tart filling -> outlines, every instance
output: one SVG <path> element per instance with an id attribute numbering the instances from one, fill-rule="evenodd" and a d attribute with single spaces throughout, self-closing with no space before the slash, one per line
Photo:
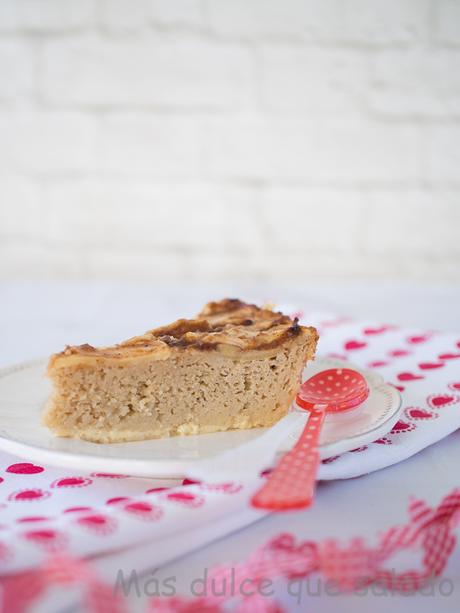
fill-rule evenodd
<path id="1" fill-rule="evenodd" d="M 152 329 L 144 334 L 110 347 L 96 348 L 88 344 L 69 347 L 50 358 L 48 373 L 54 384 L 54 392 L 44 413 L 44 422 L 56 435 L 81 438 L 97 442 L 119 442 L 186 434 L 192 434 L 271 425 L 285 415 L 296 393 L 304 363 L 314 357 L 318 337 L 315 328 L 304 327 L 282 314 L 234 299 L 208 303 L 195 319 L 180 319 L 170 325 Z"/>

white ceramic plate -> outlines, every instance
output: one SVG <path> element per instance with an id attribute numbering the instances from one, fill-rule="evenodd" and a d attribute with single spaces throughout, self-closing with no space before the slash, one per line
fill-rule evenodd
<path id="1" fill-rule="evenodd" d="M 256 429 L 160 439 L 129 443 L 99 444 L 78 440 L 54 437 L 48 429 L 41 425 L 41 414 L 52 386 L 45 376 L 46 360 L 36 362 L 23 364 L 0 370 L 0 449 L 24 457 L 32 461 L 91 472 L 117 473 L 148 477 L 182 477 L 194 461 L 209 458 L 260 435 L 265 429 Z M 353 412 L 327 417 L 321 434 L 320 452 L 323 459 L 358 447 L 377 439 L 387 433 L 397 421 L 401 407 L 401 398 L 398 391 L 387 384 L 375 373 L 361 371 L 367 379 L 370 389 L 369 399 Z M 318 358 L 304 370 L 304 379 L 318 371 L 349 364 L 335 360 Z M 289 449 L 297 439 L 294 433 L 285 442 L 281 449 Z"/>

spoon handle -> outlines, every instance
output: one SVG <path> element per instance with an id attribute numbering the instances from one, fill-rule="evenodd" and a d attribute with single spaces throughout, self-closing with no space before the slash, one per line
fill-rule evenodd
<path id="1" fill-rule="evenodd" d="M 251 502 L 254 507 L 276 511 L 282 511 L 303 508 L 309 506 L 313 499 L 316 476 L 319 461 L 318 442 L 321 429 L 326 414 L 325 410 L 311 412 L 302 434 L 293 449 L 284 455 L 263 486 L 253 497 Z"/>

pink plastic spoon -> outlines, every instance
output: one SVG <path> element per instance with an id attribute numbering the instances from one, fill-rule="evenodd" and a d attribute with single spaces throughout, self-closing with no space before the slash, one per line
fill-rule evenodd
<path id="1" fill-rule="evenodd" d="M 337 413 L 351 410 L 364 402 L 370 393 L 365 378 L 355 370 L 344 368 L 335 368 L 317 373 L 302 385 L 296 398 L 297 406 L 310 412 L 308 420 L 300 437 L 293 449 L 284 455 L 263 486 L 251 499 L 252 506 L 269 510 L 279 511 L 297 509 L 307 507 L 312 503 L 319 459 L 318 444 L 321 428 L 327 413 Z"/>

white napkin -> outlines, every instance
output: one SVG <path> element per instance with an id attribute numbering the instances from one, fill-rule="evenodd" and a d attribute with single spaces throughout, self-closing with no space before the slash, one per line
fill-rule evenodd
<path id="1" fill-rule="evenodd" d="M 177 556 L 263 517 L 264 513 L 250 508 L 248 500 L 261 483 L 261 478 L 245 483 L 214 486 L 205 484 L 176 485 L 173 489 L 155 490 L 160 484 L 154 480 L 105 475 L 100 473 L 86 474 L 43 466 L 0 452 L 0 522 L 1 526 L 0 557 L 4 573 L 36 568 L 52 553 L 80 556 L 91 556 L 118 551 L 122 548 L 151 544 L 150 565 L 159 564 L 169 557 L 169 542 Z M 404 409 L 400 420 L 391 433 L 366 447 L 322 462 L 319 478 L 328 479 L 354 477 L 401 461 L 460 427 L 460 335 L 430 333 L 365 323 L 356 323 L 310 315 L 305 320 L 318 326 L 321 334 L 319 354 L 347 358 L 359 367 L 376 368 L 387 381 L 402 386 Z M 189 539 L 187 535 L 198 528 L 199 538 Z M 183 535 L 182 546 L 177 545 L 179 535 Z M 237 524 L 230 520 L 238 516 Z"/>
<path id="2" fill-rule="evenodd" d="M 403 400 L 403 409 L 400 419 L 390 433 L 376 442 L 334 458 L 323 461 L 319 471 L 319 479 L 351 478 L 383 468 L 401 461 L 443 438 L 460 427 L 460 335 L 420 331 L 380 325 L 342 321 L 337 325 L 322 326 L 319 350 L 322 355 L 332 354 L 348 359 L 359 367 L 376 370 L 388 382 L 400 388 Z"/>

